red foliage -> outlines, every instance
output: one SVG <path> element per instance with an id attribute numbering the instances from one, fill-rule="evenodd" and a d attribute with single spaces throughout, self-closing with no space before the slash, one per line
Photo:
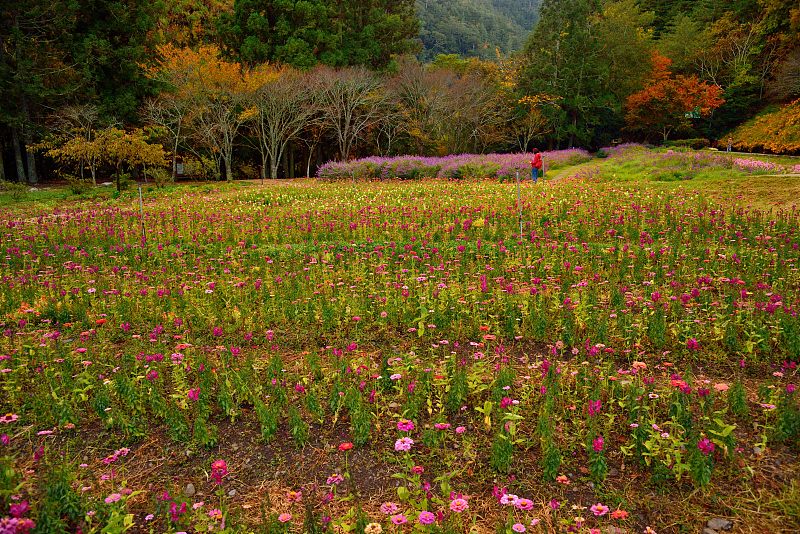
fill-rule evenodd
<path id="1" fill-rule="evenodd" d="M 630 130 L 645 132 L 646 136 L 657 132 L 666 140 L 670 133 L 681 127 L 689 125 L 689 119 L 685 115 L 690 112 L 696 111 L 703 117 L 710 115 L 712 111 L 724 103 L 721 87 L 700 81 L 696 76 L 674 75 L 670 70 L 671 60 L 655 51 L 652 57 L 653 70 L 644 88 L 628 97 L 626 104 L 626 122 Z"/>

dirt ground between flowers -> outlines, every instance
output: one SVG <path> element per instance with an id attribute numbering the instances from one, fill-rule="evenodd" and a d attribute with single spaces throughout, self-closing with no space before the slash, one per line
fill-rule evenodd
<path id="1" fill-rule="evenodd" d="M 284 420 L 276 437 L 266 444 L 261 438 L 260 426 L 251 406 L 241 406 L 237 419 L 213 418 L 220 439 L 214 448 L 196 449 L 170 440 L 163 426 L 142 439 L 124 443 L 96 421 L 72 430 L 60 430 L 51 437 L 50 448 L 61 450 L 69 459 L 90 464 L 91 470 L 102 471 L 101 459 L 121 445 L 132 448 L 119 475 L 130 488 L 146 490 L 130 500 L 130 510 L 140 518 L 158 508 L 157 497 L 165 491 L 216 507 L 216 489 L 206 469 L 214 459 L 225 458 L 230 473 L 223 485 L 228 505 L 236 517 L 256 530 L 267 512 L 290 511 L 301 518 L 304 508 L 286 501 L 288 490 L 302 490 L 304 502 L 319 503 L 327 490 L 325 479 L 333 473 L 349 473 L 342 489 L 353 493 L 355 501 L 333 503 L 327 510 L 335 517 L 343 515 L 357 502 L 370 516 L 378 517 L 381 502 L 397 500 L 397 481 L 391 475 L 403 469 L 391 445 L 395 437 L 393 419 L 375 422 L 368 446 L 341 453 L 337 446 L 351 439 L 347 417 L 311 425 L 308 444 L 303 449 L 295 446 Z M 648 526 L 658 524 L 657 533 L 701 532 L 707 520 L 718 516 L 734 521 L 733 533 L 797 533 L 796 515 L 800 493 L 800 457 L 787 447 L 754 449 L 759 436 L 747 420 L 739 420 L 737 438 L 742 447 L 735 461 L 716 470 L 711 486 L 698 490 L 686 479 L 661 486 L 652 484 L 645 471 L 619 454 L 609 456 L 610 475 L 600 487 L 589 481 L 585 452 L 579 451 L 564 459 L 562 473 L 569 477 L 569 484 L 542 482 L 537 444 L 517 450 L 510 475 L 497 475 L 488 468 L 491 445 L 488 436 L 478 433 L 470 451 L 461 451 L 459 443 L 449 443 L 444 450 L 430 450 L 419 444 L 414 457 L 425 469 L 425 480 L 457 470 L 452 486 L 469 497 L 470 507 L 478 519 L 473 531 L 477 534 L 494 532 L 498 521 L 503 521 L 506 515 L 492 495 L 492 486 L 506 486 L 540 504 L 555 499 L 569 505 L 562 515 L 587 517 L 589 505 L 612 498 L 624 503 L 623 508 L 634 512 L 619 528 L 603 531 L 620 534 L 641 532 Z M 514 346 L 515 360 L 522 362 L 542 357 L 541 346 Z M 753 366 L 744 382 L 753 402 L 764 370 Z M 727 381 L 731 375 L 721 369 L 709 369 L 709 375 L 696 368 L 696 380 Z M 540 516 L 548 531 L 558 529 L 553 514 L 544 506 Z M 473 434 L 475 419 L 462 414 L 450 422 L 467 426 L 466 434 Z M 287 366 L 299 365 L 303 358 L 286 357 Z M 32 434 L 27 457 L 32 458 L 36 447 Z M 196 494 L 186 495 L 187 484 L 193 484 Z M 32 459 L 27 467 L 37 468 Z"/>

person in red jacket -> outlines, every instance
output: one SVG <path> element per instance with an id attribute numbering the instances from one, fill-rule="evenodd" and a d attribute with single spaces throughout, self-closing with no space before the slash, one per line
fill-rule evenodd
<path id="1" fill-rule="evenodd" d="M 537 183 L 539 174 L 543 167 L 543 163 L 542 156 L 538 149 L 534 148 L 533 151 L 534 156 L 531 162 L 532 174 L 533 183 Z"/>

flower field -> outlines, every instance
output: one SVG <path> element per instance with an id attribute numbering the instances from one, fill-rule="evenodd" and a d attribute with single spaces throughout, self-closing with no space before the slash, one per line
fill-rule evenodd
<path id="1" fill-rule="evenodd" d="M 143 218 L 133 201 L 75 201 L 49 211 L 31 205 L 0 210 L 3 238 L 0 358 L 0 528 L 2 532 L 415 532 L 448 533 L 486 532 L 669 533 L 701 531 L 711 519 L 720 530 L 790 532 L 800 523 L 800 413 L 797 370 L 800 352 L 800 211 L 794 208 L 768 211 L 707 196 L 698 174 L 708 166 L 688 155 L 643 154 L 623 148 L 591 163 L 588 154 L 566 164 L 557 181 L 522 185 L 522 235 L 514 185 L 500 180 L 300 181 L 277 185 L 207 186 L 146 198 Z M 637 164 L 654 168 L 656 175 L 620 181 L 612 176 Z M 735 164 L 719 165 L 713 171 L 741 175 Z"/>

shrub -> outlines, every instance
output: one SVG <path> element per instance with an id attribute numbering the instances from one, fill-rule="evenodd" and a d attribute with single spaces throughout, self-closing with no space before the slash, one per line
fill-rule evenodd
<path id="1" fill-rule="evenodd" d="M 700 150 L 709 147 L 711 143 L 708 139 L 702 138 L 693 138 L 691 139 L 685 139 L 665 142 L 663 146 L 671 147 L 682 148 L 691 148 L 696 150 Z"/>
<path id="2" fill-rule="evenodd" d="M 29 190 L 27 185 L 20 183 L 14 182 L 2 181 L 0 184 L 0 191 L 4 192 L 9 193 L 13 200 L 19 200 L 23 198 L 28 194 Z"/>

